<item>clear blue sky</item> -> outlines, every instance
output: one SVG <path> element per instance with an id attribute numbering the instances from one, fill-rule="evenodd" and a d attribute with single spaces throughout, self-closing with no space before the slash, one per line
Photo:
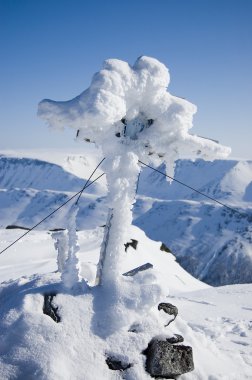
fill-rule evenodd
<path id="1" fill-rule="evenodd" d="M 232 156 L 252 159 L 252 125 L 251 121 L 252 101 L 252 0 L 91 0 L 0 0 L 0 44 L 1 48 L 0 69 L 0 126 L 1 130 L 0 149 L 37 148 L 41 147 L 70 148 L 75 146 L 73 131 L 69 130 L 62 133 L 51 132 L 36 116 L 38 102 L 44 98 L 59 100 L 67 100 L 77 95 L 88 87 L 93 73 L 101 68 L 102 61 L 107 58 L 118 58 L 133 64 L 136 58 L 141 55 L 149 55 L 157 58 L 169 67 L 171 76 L 170 92 L 187 98 L 199 107 L 192 132 L 217 139 L 233 148 Z"/>

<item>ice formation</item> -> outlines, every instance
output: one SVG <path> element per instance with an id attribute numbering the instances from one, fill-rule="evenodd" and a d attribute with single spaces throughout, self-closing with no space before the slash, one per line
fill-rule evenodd
<path id="1" fill-rule="evenodd" d="M 125 256 L 124 244 L 131 237 L 127 235 L 132 219 L 132 206 L 135 200 L 135 193 L 138 176 L 141 169 L 138 159 L 148 163 L 155 158 L 166 162 L 168 174 L 173 175 L 175 161 L 181 157 L 200 157 L 211 159 L 218 157 L 225 157 L 230 153 L 230 149 L 218 144 L 213 141 L 189 134 L 192 123 L 193 116 L 196 111 L 196 106 L 184 99 L 173 96 L 167 91 L 170 79 L 169 72 L 165 65 L 153 58 L 141 56 L 132 67 L 128 63 L 115 59 L 110 59 L 105 62 L 102 70 L 94 75 L 90 87 L 74 99 L 64 102 L 58 102 L 50 100 L 43 100 L 39 105 L 38 113 L 52 128 L 63 128 L 67 126 L 76 129 L 78 139 L 94 142 L 100 146 L 106 159 L 103 165 L 103 169 L 106 173 L 108 186 L 108 205 L 110 209 L 110 226 L 102 246 L 100 262 L 98 266 L 98 279 L 104 287 L 96 295 L 96 299 L 103 300 L 105 293 L 110 294 L 110 300 L 104 305 L 103 312 L 104 324 L 108 321 L 116 330 L 128 323 L 130 313 L 125 313 L 125 309 L 137 309 L 137 305 L 142 304 L 149 298 L 142 294 L 140 284 L 131 284 L 122 278 L 120 271 L 121 263 Z M 149 308 L 157 302 L 162 291 L 155 284 L 155 275 L 145 279 L 145 286 L 153 287 L 153 294 L 152 301 L 148 303 Z M 137 301 L 130 294 L 136 294 L 135 287 L 139 288 Z"/>
<path id="2" fill-rule="evenodd" d="M 70 127 L 78 130 L 78 138 L 94 141 L 102 147 L 105 155 L 115 155 L 119 145 L 123 142 L 130 145 L 130 150 L 136 153 L 140 159 L 148 160 L 149 155 L 159 155 L 167 164 L 167 169 L 172 175 L 175 160 L 180 157 L 202 157 L 208 159 L 221 158 L 225 157 L 230 153 L 230 149 L 214 142 L 188 133 L 192 126 L 192 119 L 197 109 L 195 105 L 184 99 L 171 95 L 167 90 L 170 79 L 169 72 L 165 65 L 150 57 L 142 56 L 136 60 L 135 64 L 131 66 L 126 62 L 115 59 L 105 60 L 102 70 L 94 75 L 90 87 L 74 99 L 67 101 L 58 102 L 50 100 L 43 100 L 39 105 L 38 115 L 46 120 L 51 127 L 56 128 Z"/>
<path id="3" fill-rule="evenodd" d="M 62 273 L 64 269 L 66 259 L 67 259 L 69 247 L 68 244 L 68 237 L 67 232 L 63 230 L 59 231 L 56 231 L 52 233 L 52 237 L 54 241 L 54 247 L 58 254 L 57 255 L 57 262 L 58 270 L 61 274 Z"/>

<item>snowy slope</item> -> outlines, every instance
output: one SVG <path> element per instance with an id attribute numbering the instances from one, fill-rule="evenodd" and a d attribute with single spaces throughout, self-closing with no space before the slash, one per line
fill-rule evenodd
<path id="1" fill-rule="evenodd" d="M 145 357 L 141 353 L 154 335 L 170 336 L 175 333 L 183 334 L 186 343 L 193 347 L 195 367 L 194 371 L 181 377 L 186 380 L 224 380 L 251 379 L 251 323 L 250 318 L 252 307 L 252 285 L 237 285 L 219 288 L 211 288 L 195 279 L 182 269 L 174 259 L 173 255 L 160 250 L 161 243 L 150 241 L 140 229 L 132 227 L 130 233 L 131 237 L 139 241 L 137 250 L 129 247 L 121 268 L 122 273 L 146 262 L 152 263 L 154 267 L 139 276 L 146 286 L 153 273 L 162 289 L 161 301 L 170 302 L 178 306 L 180 316 L 167 328 L 163 327 L 169 316 L 157 311 L 157 305 L 148 310 L 140 308 L 135 321 L 138 325 L 138 333 L 127 332 L 132 323 L 130 311 L 128 325 L 110 335 L 100 328 L 95 316 L 98 315 L 102 326 L 103 305 L 94 288 L 87 292 L 84 288 L 74 295 L 66 293 L 63 289 L 56 268 L 56 254 L 53 241 L 50 234 L 41 231 L 33 232 L 0 257 L 1 279 L 7 281 L 0 286 L 1 309 L 0 328 L 1 337 L 0 348 L 0 378 L 6 380 L 35 378 L 40 379 L 85 380 L 98 379 L 109 380 L 116 379 L 137 380 L 152 379 L 144 370 Z M 98 229 L 79 232 L 81 273 L 92 287 L 94 279 L 103 229 Z M 43 293 L 58 292 L 54 302 L 59 308 L 61 322 L 57 324 L 49 317 L 42 313 L 43 303 Z M 109 353 L 127 362 L 133 363 L 132 367 L 123 373 L 109 370 L 104 359 Z M 18 231 L 0 230 L 1 248 L 9 241 L 18 235 Z M 139 278 L 135 275 L 130 283 L 138 282 Z M 153 317 L 157 324 L 153 326 Z"/>

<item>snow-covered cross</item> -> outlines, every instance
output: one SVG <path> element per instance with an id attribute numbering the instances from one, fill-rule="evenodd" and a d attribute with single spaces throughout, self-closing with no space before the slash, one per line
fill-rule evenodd
<path id="1" fill-rule="evenodd" d="M 192 158 L 201 157 L 205 159 L 224 158 L 230 153 L 230 149 L 210 140 L 188 133 L 192 126 L 192 120 L 196 110 L 196 106 L 184 99 L 171 95 L 167 90 L 170 79 L 169 72 L 165 65 L 153 58 L 141 56 L 132 67 L 126 62 L 115 59 L 105 60 L 102 70 L 94 75 L 90 87 L 74 99 L 64 102 L 58 102 L 50 100 L 43 100 L 39 105 L 38 114 L 54 128 L 70 127 L 77 130 L 77 138 L 95 142 L 101 148 L 106 159 L 103 166 L 107 176 L 109 205 L 110 209 L 100 263 L 98 270 L 98 280 L 105 286 L 120 287 L 120 273 L 121 261 L 125 254 L 124 243 L 130 239 L 128 235 L 128 227 L 132 221 L 132 208 L 135 201 L 135 192 L 137 180 L 141 168 L 138 162 L 139 159 L 147 164 L 153 162 L 165 162 L 168 175 L 173 176 L 175 163 L 178 158 Z"/>

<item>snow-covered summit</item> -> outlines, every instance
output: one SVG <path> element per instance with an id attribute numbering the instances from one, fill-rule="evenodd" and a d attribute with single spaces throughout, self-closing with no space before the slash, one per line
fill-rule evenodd
<path id="1" fill-rule="evenodd" d="M 154 267 L 133 277 L 129 281 L 137 283 L 146 290 L 146 295 L 153 296 L 147 291 L 151 277 L 154 273 L 163 294 L 162 301 L 170 302 L 178 306 L 179 314 L 175 321 L 167 328 L 163 328 L 168 319 L 167 313 L 159 312 L 156 304 L 147 314 L 140 304 L 134 320 L 128 314 L 128 325 L 106 338 L 102 337 L 109 331 L 109 323 L 104 324 L 103 306 L 106 299 L 99 298 L 94 290 L 73 295 L 63 291 L 56 265 L 56 254 L 51 236 L 47 232 L 34 231 L 15 248 L 0 257 L 1 265 L 0 276 L 5 282 L 0 285 L 1 312 L 0 327 L 1 336 L 0 351 L 0 379 L 11 380 L 24 378 L 53 379 L 66 380 L 70 378 L 76 380 L 111 379 L 143 380 L 152 379 L 144 370 L 145 356 L 141 354 L 154 334 L 168 336 L 178 332 L 184 336 L 185 342 L 193 347 L 195 367 L 195 371 L 181 377 L 181 380 L 210 380 L 214 378 L 220 380 L 250 379 L 251 364 L 249 356 L 249 345 L 252 339 L 249 319 L 251 307 L 251 286 L 232 286 L 214 289 L 193 278 L 178 265 L 172 254 L 160 250 L 161 243 L 150 241 L 140 229 L 132 227 L 129 235 L 138 241 L 137 251 L 129 247 L 121 268 L 121 274 L 149 261 Z M 81 275 L 93 286 L 102 236 L 102 227 L 92 230 L 79 232 Z M 47 315 L 43 314 L 44 294 L 57 293 L 54 301 L 61 319 L 60 323 L 56 323 Z M 123 373 L 109 369 L 105 360 L 108 355 L 119 358 L 124 362 L 131 363 L 132 367 Z M 17 235 L 18 231 L 5 231 L 1 230 L 1 241 L 7 241 Z M 129 299 L 137 305 L 139 293 L 128 294 Z M 128 331 L 133 323 L 138 332 Z M 151 321 L 152 317 L 157 321 L 156 327 Z"/>

